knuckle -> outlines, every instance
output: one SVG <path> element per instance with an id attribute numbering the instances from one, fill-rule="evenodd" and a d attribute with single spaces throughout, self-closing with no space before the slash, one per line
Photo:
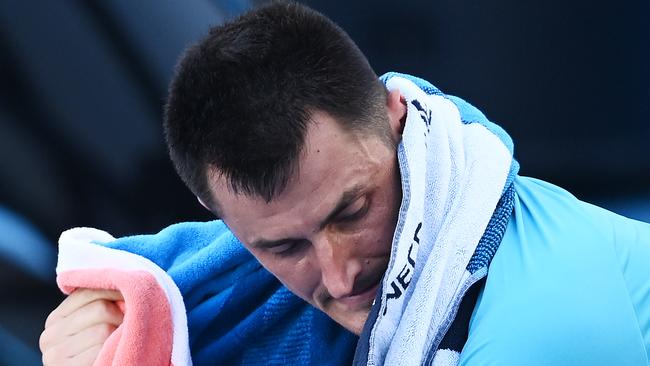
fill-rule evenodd
<path id="1" fill-rule="evenodd" d="M 53 317 L 54 311 L 50 313 L 49 313 L 46 319 L 45 318 L 44 328 L 46 328 L 52 323 L 53 319 Z"/>
<path id="2" fill-rule="evenodd" d="M 44 366 L 49 366 L 53 364 L 50 362 L 49 355 L 48 353 L 43 353 L 41 359 L 42 362 Z"/>
<path id="3" fill-rule="evenodd" d="M 112 302 L 103 299 L 101 300 L 97 300 L 92 303 L 93 313 L 99 318 L 105 319 L 110 317 L 113 315 L 114 311 Z"/>
<path id="4" fill-rule="evenodd" d="M 90 298 L 94 296 L 97 291 L 97 290 L 90 289 L 86 288 L 79 288 L 70 294 L 69 296 L 74 298 L 78 297 L 79 298 Z"/>
<path id="5" fill-rule="evenodd" d="M 94 334 L 97 339 L 102 340 L 102 341 L 106 339 L 112 334 L 115 329 L 116 328 L 112 325 L 107 323 L 101 323 L 103 324 L 98 324 L 93 330 Z"/>
<path id="6" fill-rule="evenodd" d="M 97 290 L 88 289 L 84 288 L 80 288 L 69 294 L 65 301 L 69 302 L 73 302 L 82 304 L 83 303 L 87 303 L 91 302 L 96 299 L 101 298 L 98 294 Z"/>
<path id="7" fill-rule="evenodd" d="M 43 354 L 45 352 L 48 344 L 47 340 L 48 338 L 46 331 L 44 331 L 40 334 L 39 341 L 39 348 Z"/>
<path id="8" fill-rule="evenodd" d="M 43 353 L 42 360 L 44 365 L 46 366 L 59 364 L 62 352 L 59 349 L 59 347 L 54 347 L 50 349 Z"/>
<path id="9" fill-rule="evenodd" d="M 63 302 L 50 312 L 46 318 L 44 323 L 44 327 L 47 328 L 56 322 L 60 315 L 58 315 L 62 312 L 64 307 L 65 307 L 65 303 Z"/>

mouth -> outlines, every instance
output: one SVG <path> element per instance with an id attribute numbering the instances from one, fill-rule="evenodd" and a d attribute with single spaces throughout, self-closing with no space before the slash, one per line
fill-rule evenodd
<path id="1" fill-rule="evenodd" d="M 337 299 L 337 301 L 351 310 L 357 310 L 361 309 L 370 308 L 376 296 L 378 288 L 381 284 L 381 276 L 378 280 L 370 284 L 369 287 L 345 297 Z"/>

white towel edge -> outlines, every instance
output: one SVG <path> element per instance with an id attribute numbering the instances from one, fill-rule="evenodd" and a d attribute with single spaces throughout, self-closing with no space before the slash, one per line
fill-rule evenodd
<path id="1" fill-rule="evenodd" d="M 104 231 L 92 228 L 82 227 L 67 230 L 62 233 L 59 239 L 59 251 L 58 262 L 56 270 L 57 274 L 68 271 L 103 268 L 111 268 L 128 271 L 140 270 L 148 272 L 154 276 L 160 286 L 164 291 L 170 305 L 173 324 L 173 339 L 171 361 L 174 366 L 192 365 L 189 344 L 186 309 L 180 291 L 173 280 L 165 271 L 150 260 L 142 256 L 122 250 L 109 248 L 96 244 L 114 241 L 114 237 Z"/>

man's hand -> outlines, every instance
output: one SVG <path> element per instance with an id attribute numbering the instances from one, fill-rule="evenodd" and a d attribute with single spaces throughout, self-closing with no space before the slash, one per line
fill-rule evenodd
<path id="1" fill-rule="evenodd" d="M 109 336 L 123 321 L 123 314 L 114 301 L 124 300 L 118 291 L 78 289 L 67 297 L 48 317 L 45 323 L 45 328 L 40 337 L 39 345 L 42 353 L 42 361 L 45 366 L 57 365 L 75 366 L 92 365 L 97 357 L 104 342 Z"/>

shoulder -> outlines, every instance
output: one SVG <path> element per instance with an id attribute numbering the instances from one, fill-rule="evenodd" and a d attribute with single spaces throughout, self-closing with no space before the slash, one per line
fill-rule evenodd
<path id="1" fill-rule="evenodd" d="M 485 287 L 479 297 L 470 324 L 470 336 L 461 356 L 461 364 L 530 365 L 573 365 L 578 364 L 601 365 L 626 365 L 647 364 L 648 358 L 646 350 L 650 336 L 650 315 L 644 325 L 638 315 L 638 302 L 630 294 L 621 261 L 618 246 L 630 247 L 631 238 L 618 232 L 635 223 L 602 209 L 583 203 L 561 188 L 534 179 L 518 178 L 515 182 L 517 194 L 514 212 L 501 245 L 491 264 Z M 633 276 L 650 288 L 650 271 L 639 268 Z M 645 263 L 650 262 L 650 245 L 646 245 Z M 640 234 L 650 236 L 650 230 Z"/>

